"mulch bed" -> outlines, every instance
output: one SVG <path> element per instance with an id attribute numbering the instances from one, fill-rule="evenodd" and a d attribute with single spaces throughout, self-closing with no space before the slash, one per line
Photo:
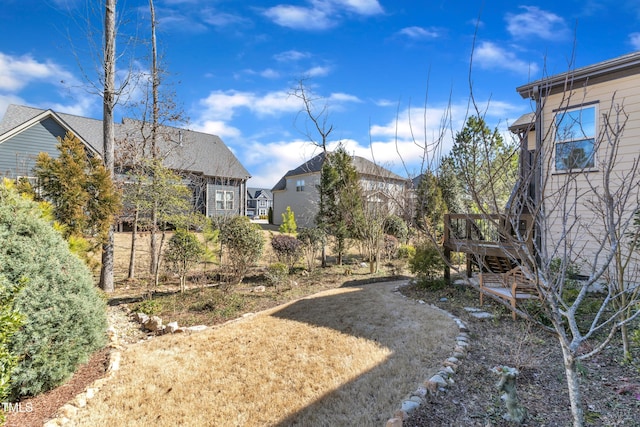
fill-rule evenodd
<path id="1" fill-rule="evenodd" d="M 486 302 L 482 309 L 494 315 L 494 319 L 480 320 L 471 317 L 464 307 L 479 307 L 478 291 L 464 286 L 453 286 L 437 291 L 429 291 L 413 285 L 402 289 L 404 295 L 436 305 L 463 320 L 470 331 L 470 350 L 453 377 L 455 382 L 443 392 L 427 397 L 427 401 L 403 423 L 403 427 L 432 426 L 457 426 L 505 427 L 514 425 L 503 419 L 506 409 L 496 386 L 499 377 L 490 371 L 493 367 L 506 365 L 520 370 L 517 380 L 517 391 L 520 401 L 528 410 L 528 416 L 523 426 L 565 427 L 572 424 L 568 392 L 561 351 L 556 337 L 520 319 L 514 322 L 509 311 L 493 301 Z M 579 368 L 581 379 L 581 389 L 586 426 L 640 426 L 640 348 L 634 348 L 634 363 L 621 363 L 622 349 L 620 342 L 614 342 L 600 354 L 583 362 Z"/>
<path id="2" fill-rule="evenodd" d="M 58 409 L 71 400 L 77 395 L 81 393 L 97 379 L 104 377 L 109 361 L 109 349 L 106 348 L 95 353 L 86 364 L 80 366 L 71 379 L 61 386 L 35 397 L 23 399 L 20 403 L 18 412 L 8 412 L 6 426 L 11 427 L 42 427 L 43 423 L 52 418 L 53 418 Z"/>

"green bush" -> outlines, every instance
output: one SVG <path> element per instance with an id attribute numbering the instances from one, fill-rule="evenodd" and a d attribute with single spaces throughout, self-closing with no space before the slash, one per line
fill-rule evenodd
<path id="1" fill-rule="evenodd" d="M 315 262 L 321 250 L 326 237 L 324 232 L 319 228 L 314 227 L 310 228 L 303 228 L 298 233 L 297 238 L 302 244 L 302 251 L 307 262 L 307 268 L 309 271 L 313 271 L 315 266 Z"/>
<path id="2" fill-rule="evenodd" d="M 10 386 L 11 374 L 18 361 L 17 357 L 9 352 L 9 345 L 11 337 L 18 331 L 22 324 L 24 319 L 14 308 L 14 301 L 18 293 L 24 285 L 26 281 L 22 280 L 15 284 L 8 281 L 5 276 L 0 273 L 0 401 L 4 402 L 9 395 L 11 390 Z M 0 425 L 5 421 L 4 412 L 0 410 Z"/>
<path id="3" fill-rule="evenodd" d="M 264 241 L 261 229 L 258 224 L 252 224 L 247 217 L 237 216 L 230 219 L 222 225 L 220 233 L 220 240 L 226 251 L 233 270 L 236 281 L 241 282 L 251 266 L 258 261 L 262 253 L 264 246 Z"/>
<path id="4" fill-rule="evenodd" d="M 443 278 L 432 278 L 428 279 L 423 277 L 419 279 L 418 284 L 417 282 L 418 287 L 427 291 L 431 291 L 433 292 L 440 291 L 446 288 L 448 285 L 447 281 Z"/>
<path id="5" fill-rule="evenodd" d="M 400 245 L 397 252 L 397 257 L 400 259 L 411 259 L 414 257 L 416 252 L 416 248 L 412 245 Z"/>
<path id="6" fill-rule="evenodd" d="M 167 263 L 167 268 L 178 275 L 180 279 L 180 290 L 184 293 L 186 286 L 186 277 L 189 272 L 200 260 L 205 253 L 205 246 L 200 242 L 195 234 L 187 230 L 182 229 L 178 229 L 170 239 L 167 246 L 164 256 Z"/>
<path id="7" fill-rule="evenodd" d="M 409 232 L 408 227 L 406 223 L 403 219 L 396 215 L 391 215 L 385 218 L 383 226 L 385 234 L 391 235 L 397 238 L 401 242 L 405 242 L 408 236 Z"/>
<path id="8" fill-rule="evenodd" d="M 437 247 L 432 242 L 423 242 L 416 247 L 414 256 L 409 259 L 409 266 L 412 273 L 417 274 L 419 278 L 430 280 L 436 279 L 442 276 L 445 265 L 444 261 Z"/>
<path id="9" fill-rule="evenodd" d="M 66 241 L 42 216 L 37 204 L 0 185 L 0 270 L 10 284 L 14 285 L 24 280 L 25 285 L 15 299 L 15 308 L 25 319 L 21 329 L 10 338 L 9 352 L 19 360 L 11 376 L 12 397 L 38 394 L 58 386 L 70 376 L 79 364 L 86 362 L 91 354 L 106 343 L 106 306 L 93 283 L 92 275 L 86 265 L 76 256 L 72 254 Z"/>
<path id="10" fill-rule="evenodd" d="M 140 312 L 151 316 L 160 314 L 164 309 L 163 305 L 161 301 L 156 299 L 147 299 L 138 303 L 134 307 L 134 312 Z"/>
<path id="11" fill-rule="evenodd" d="M 279 262 L 273 264 L 268 267 L 265 276 L 269 284 L 277 288 L 279 285 L 284 283 L 288 279 L 289 271 L 289 267 L 283 263 Z"/>

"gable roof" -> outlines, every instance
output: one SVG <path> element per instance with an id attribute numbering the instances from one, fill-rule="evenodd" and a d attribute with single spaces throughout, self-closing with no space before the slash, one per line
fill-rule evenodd
<path id="1" fill-rule="evenodd" d="M 640 51 L 625 55 L 588 66 L 579 68 L 555 75 L 540 79 L 516 88 L 516 89 L 523 99 L 534 98 L 538 95 L 538 91 L 541 91 L 543 96 L 554 93 L 579 87 L 587 83 L 593 83 L 606 81 L 626 76 L 640 73 Z"/>
<path id="2" fill-rule="evenodd" d="M 362 157 L 356 156 L 352 156 L 353 165 L 358 173 L 362 177 L 375 177 L 400 181 L 406 181 L 406 179 Z M 287 172 L 270 191 L 280 191 L 286 189 L 286 181 L 289 177 L 314 173 L 320 173 L 324 158 L 324 153 L 321 153 L 294 169 Z"/>
<path id="3" fill-rule="evenodd" d="M 71 131 L 84 143 L 96 153 L 102 155 L 102 122 L 98 120 L 85 118 L 31 107 L 12 104 L 8 106 L 5 114 L 0 122 L 0 142 L 28 128 L 37 123 L 50 118 L 55 120 L 66 129 Z"/>
<path id="4" fill-rule="evenodd" d="M 263 196 L 267 198 L 268 199 L 272 199 L 272 194 L 270 190 L 269 189 L 259 188 L 247 188 L 247 191 L 251 199 L 256 199 L 261 196 Z"/>
<path id="5" fill-rule="evenodd" d="M 170 168 L 195 172 L 210 176 L 241 179 L 248 179 L 250 174 L 218 136 L 195 131 L 167 126 L 161 126 L 161 134 L 166 135 L 175 135 L 175 138 L 160 138 L 158 143 L 160 152 L 165 153 L 165 165 Z M 102 156 L 103 149 L 103 127 L 102 120 L 94 119 L 30 107 L 11 104 L 0 122 L 0 142 L 5 139 L 36 123 L 51 117 L 66 129 L 72 132 L 94 151 Z M 150 129 L 150 124 L 135 120 L 126 118 L 120 123 L 115 123 L 115 131 L 116 139 L 131 137 L 142 140 L 142 133 L 144 129 Z"/>

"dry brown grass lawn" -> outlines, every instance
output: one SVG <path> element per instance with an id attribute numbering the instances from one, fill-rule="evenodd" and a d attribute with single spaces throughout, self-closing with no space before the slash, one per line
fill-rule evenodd
<path id="1" fill-rule="evenodd" d="M 437 371 L 454 347 L 457 327 L 447 314 L 432 306 L 422 305 L 395 292 L 398 282 L 333 289 L 198 333 L 158 337 L 145 343 L 132 345 L 123 353 L 122 367 L 80 414 L 76 424 L 83 426 L 290 426 L 382 426 L 400 403 L 402 398 L 424 380 Z"/>

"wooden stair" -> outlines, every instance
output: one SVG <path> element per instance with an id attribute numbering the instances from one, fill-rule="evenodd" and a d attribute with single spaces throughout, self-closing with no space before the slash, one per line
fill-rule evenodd
<path id="1" fill-rule="evenodd" d="M 485 256 L 483 270 L 493 273 L 506 273 L 512 270 L 515 266 L 509 258 L 497 256 Z"/>

